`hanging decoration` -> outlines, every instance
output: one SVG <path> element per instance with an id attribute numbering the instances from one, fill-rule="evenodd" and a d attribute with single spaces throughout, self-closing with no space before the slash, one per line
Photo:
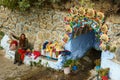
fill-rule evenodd
<path id="1" fill-rule="evenodd" d="M 101 44 L 100 43 L 100 47 L 102 50 L 106 50 L 108 46 L 108 43 L 110 40 L 107 34 L 108 30 L 108 28 L 107 24 L 104 23 L 104 19 L 105 19 L 104 13 L 97 11 L 92 8 L 87 8 L 75 6 L 75 7 L 70 8 L 69 13 L 64 19 L 64 21 L 66 25 L 65 26 L 65 32 L 66 32 L 63 37 L 63 41 L 66 43 L 71 39 L 73 39 L 80 35 L 80 34 L 84 34 L 88 32 L 93 30 L 96 34 L 95 34 L 98 39 L 99 39 Z"/>

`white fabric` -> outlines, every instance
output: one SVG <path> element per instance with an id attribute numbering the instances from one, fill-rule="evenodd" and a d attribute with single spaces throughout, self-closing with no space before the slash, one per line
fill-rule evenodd
<path id="1" fill-rule="evenodd" d="M 112 53 L 108 51 L 104 51 L 102 52 L 101 61 L 101 67 L 104 68 L 110 68 L 110 72 L 109 75 L 111 79 L 112 80 L 120 80 L 120 63 L 118 63 L 112 60 L 114 57 L 115 56 L 114 53 Z"/>
<path id="2" fill-rule="evenodd" d="M 11 45 L 8 43 L 8 39 L 9 41 L 10 39 L 8 35 L 4 35 L 4 36 L 1 40 L 1 45 L 5 50 L 5 57 L 9 58 L 7 59 L 12 59 L 13 60 L 14 59 L 15 51 L 11 51 L 9 47 Z"/>

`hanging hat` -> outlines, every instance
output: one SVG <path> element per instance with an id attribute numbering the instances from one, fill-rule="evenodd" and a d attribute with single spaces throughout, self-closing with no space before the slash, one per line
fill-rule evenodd
<path id="1" fill-rule="evenodd" d="M 79 17 L 80 16 L 84 16 L 85 14 L 85 9 L 83 7 L 79 7 L 78 12 Z"/>
<path id="2" fill-rule="evenodd" d="M 85 15 L 89 18 L 94 18 L 95 14 L 95 11 L 92 9 L 88 9 L 87 11 L 87 15 Z"/>
<path id="3" fill-rule="evenodd" d="M 108 29 L 108 28 L 107 24 L 103 24 L 105 25 L 101 26 L 101 32 L 105 33 L 103 34 L 107 33 Z"/>
<path id="4" fill-rule="evenodd" d="M 65 43 L 69 40 L 69 36 L 66 34 L 64 34 L 63 40 Z"/>
<path id="5" fill-rule="evenodd" d="M 101 41 L 106 43 L 107 42 L 109 41 L 109 38 L 107 34 L 102 34 L 100 37 L 100 39 Z"/>
<path id="6" fill-rule="evenodd" d="M 65 31 L 68 33 L 72 33 L 72 29 L 70 25 L 66 25 L 65 27 Z"/>
<path id="7" fill-rule="evenodd" d="M 100 43 L 100 47 L 102 50 L 106 50 L 106 46 L 103 42 L 101 45 Z"/>
<path id="8" fill-rule="evenodd" d="M 78 11 L 76 7 L 72 7 L 74 8 L 71 8 L 71 15 L 75 16 L 78 15 Z"/>
<path id="9" fill-rule="evenodd" d="M 104 19 L 104 13 L 100 12 L 97 12 L 97 17 L 100 22 Z"/>

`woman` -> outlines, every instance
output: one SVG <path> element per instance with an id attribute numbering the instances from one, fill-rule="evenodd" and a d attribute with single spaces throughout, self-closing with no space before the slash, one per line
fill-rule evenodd
<path id="1" fill-rule="evenodd" d="M 16 36 L 12 34 L 12 35 L 14 38 L 19 40 L 19 44 L 17 49 L 15 53 L 15 56 L 14 63 L 15 65 L 18 61 L 18 66 L 22 64 L 24 59 L 24 56 L 28 47 L 28 40 L 23 32 L 20 36 L 21 37 L 16 37 Z"/>

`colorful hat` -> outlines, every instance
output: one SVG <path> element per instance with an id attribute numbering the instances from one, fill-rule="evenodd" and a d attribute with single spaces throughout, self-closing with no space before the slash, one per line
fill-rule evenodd
<path id="1" fill-rule="evenodd" d="M 65 30 L 67 33 L 72 33 L 72 29 L 70 25 L 66 25 Z"/>
<path id="2" fill-rule="evenodd" d="M 89 18 L 94 18 L 95 14 L 95 11 L 92 9 L 87 9 L 87 15 L 85 15 Z"/>
<path id="3" fill-rule="evenodd" d="M 105 25 L 101 26 L 101 32 L 105 33 L 103 34 L 107 33 L 108 29 L 108 28 L 107 24 L 103 24 Z"/>
<path id="4" fill-rule="evenodd" d="M 100 40 L 105 43 L 109 41 L 108 35 L 104 34 L 103 33 L 100 37 Z"/>

